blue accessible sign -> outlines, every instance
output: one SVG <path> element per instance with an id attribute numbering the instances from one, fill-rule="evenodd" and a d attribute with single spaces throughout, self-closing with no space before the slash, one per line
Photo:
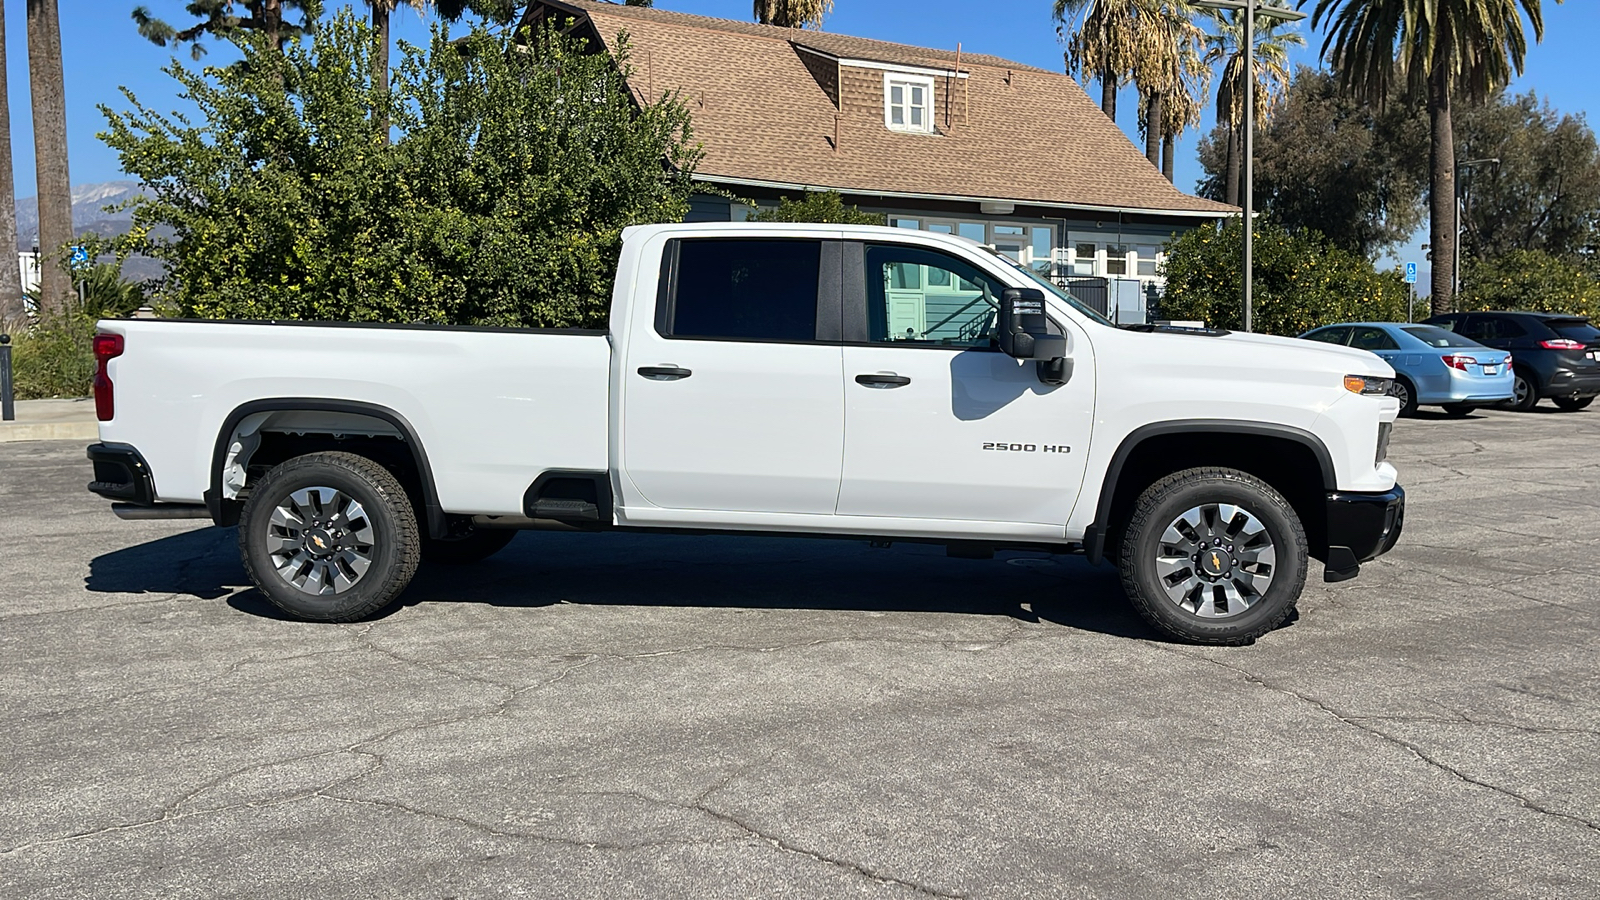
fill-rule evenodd
<path id="1" fill-rule="evenodd" d="M 1405 265 L 1405 275 L 1404 279 L 1407 284 L 1416 284 L 1418 280 L 1418 264 L 1414 262 L 1407 262 Z"/>
<path id="2" fill-rule="evenodd" d="M 86 248 L 79 246 L 73 246 L 70 259 L 71 265 L 75 267 L 84 265 L 90 262 Z"/>

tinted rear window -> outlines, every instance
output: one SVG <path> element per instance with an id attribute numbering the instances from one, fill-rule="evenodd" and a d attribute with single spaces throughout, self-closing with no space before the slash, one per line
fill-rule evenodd
<path id="1" fill-rule="evenodd" d="M 1416 338 L 1431 347 L 1440 348 L 1468 347 L 1475 346 L 1475 342 L 1465 339 L 1442 328 L 1430 325 L 1414 325 L 1401 328 L 1404 332 Z"/>
<path id="2" fill-rule="evenodd" d="M 1563 319 L 1559 320 L 1547 320 L 1546 324 L 1563 337 L 1588 343 L 1593 343 L 1600 339 L 1600 329 L 1587 321 L 1579 319 Z"/>
<path id="3" fill-rule="evenodd" d="M 821 245 L 820 241 L 792 240 L 692 239 L 680 242 L 676 283 L 667 331 L 672 337 L 741 339 L 762 341 L 810 341 L 815 339 Z"/>

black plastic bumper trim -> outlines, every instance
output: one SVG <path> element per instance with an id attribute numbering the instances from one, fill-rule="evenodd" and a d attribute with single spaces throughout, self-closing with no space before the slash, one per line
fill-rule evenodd
<path id="1" fill-rule="evenodd" d="M 1346 580 L 1359 574 L 1360 563 L 1372 560 L 1392 549 L 1400 538 L 1404 522 L 1405 491 L 1397 485 L 1392 491 L 1374 493 L 1356 492 L 1329 492 L 1326 499 L 1328 552 L 1324 577 L 1325 581 L 1333 582 Z"/>
<path id="2" fill-rule="evenodd" d="M 135 448 L 96 443 L 87 447 L 86 456 L 94 465 L 94 480 L 87 485 L 88 490 L 106 499 L 138 506 L 153 506 L 156 502 L 153 477 L 147 464 Z"/>

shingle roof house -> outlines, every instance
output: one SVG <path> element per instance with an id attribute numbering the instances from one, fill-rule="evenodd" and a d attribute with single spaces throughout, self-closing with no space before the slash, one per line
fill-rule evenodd
<path id="1" fill-rule="evenodd" d="M 704 155 L 695 178 L 766 206 L 806 190 L 833 189 L 865 209 L 887 213 L 896 225 L 966 234 L 1061 275 L 1154 276 L 1158 246 L 1172 233 L 1237 211 L 1181 192 L 1158 172 L 1070 77 L 991 56 L 910 46 L 809 30 L 782 28 L 588 0 L 542 0 L 531 5 L 523 25 L 548 17 L 569 21 L 612 53 L 626 34 L 631 56 L 631 87 L 642 100 L 675 90 L 688 105 Z M 695 198 L 694 220 L 742 219 L 746 208 L 708 194 Z"/>

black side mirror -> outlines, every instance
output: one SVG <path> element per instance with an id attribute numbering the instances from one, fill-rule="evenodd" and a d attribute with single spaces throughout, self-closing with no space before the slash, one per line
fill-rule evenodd
<path id="1" fill-rule="evenodd" d="M 1005 288 L 1002 293 L 999 310 L 997 339 L 1001 350 L 1011 357 L 1022 360 L 1048 360 L 1064 357 L 1066 353 L 1066 340 L 1064 336 L 1049 334 L 1045 307 L 1045 295 L 1041 290 L 1029 288 Z"/>

